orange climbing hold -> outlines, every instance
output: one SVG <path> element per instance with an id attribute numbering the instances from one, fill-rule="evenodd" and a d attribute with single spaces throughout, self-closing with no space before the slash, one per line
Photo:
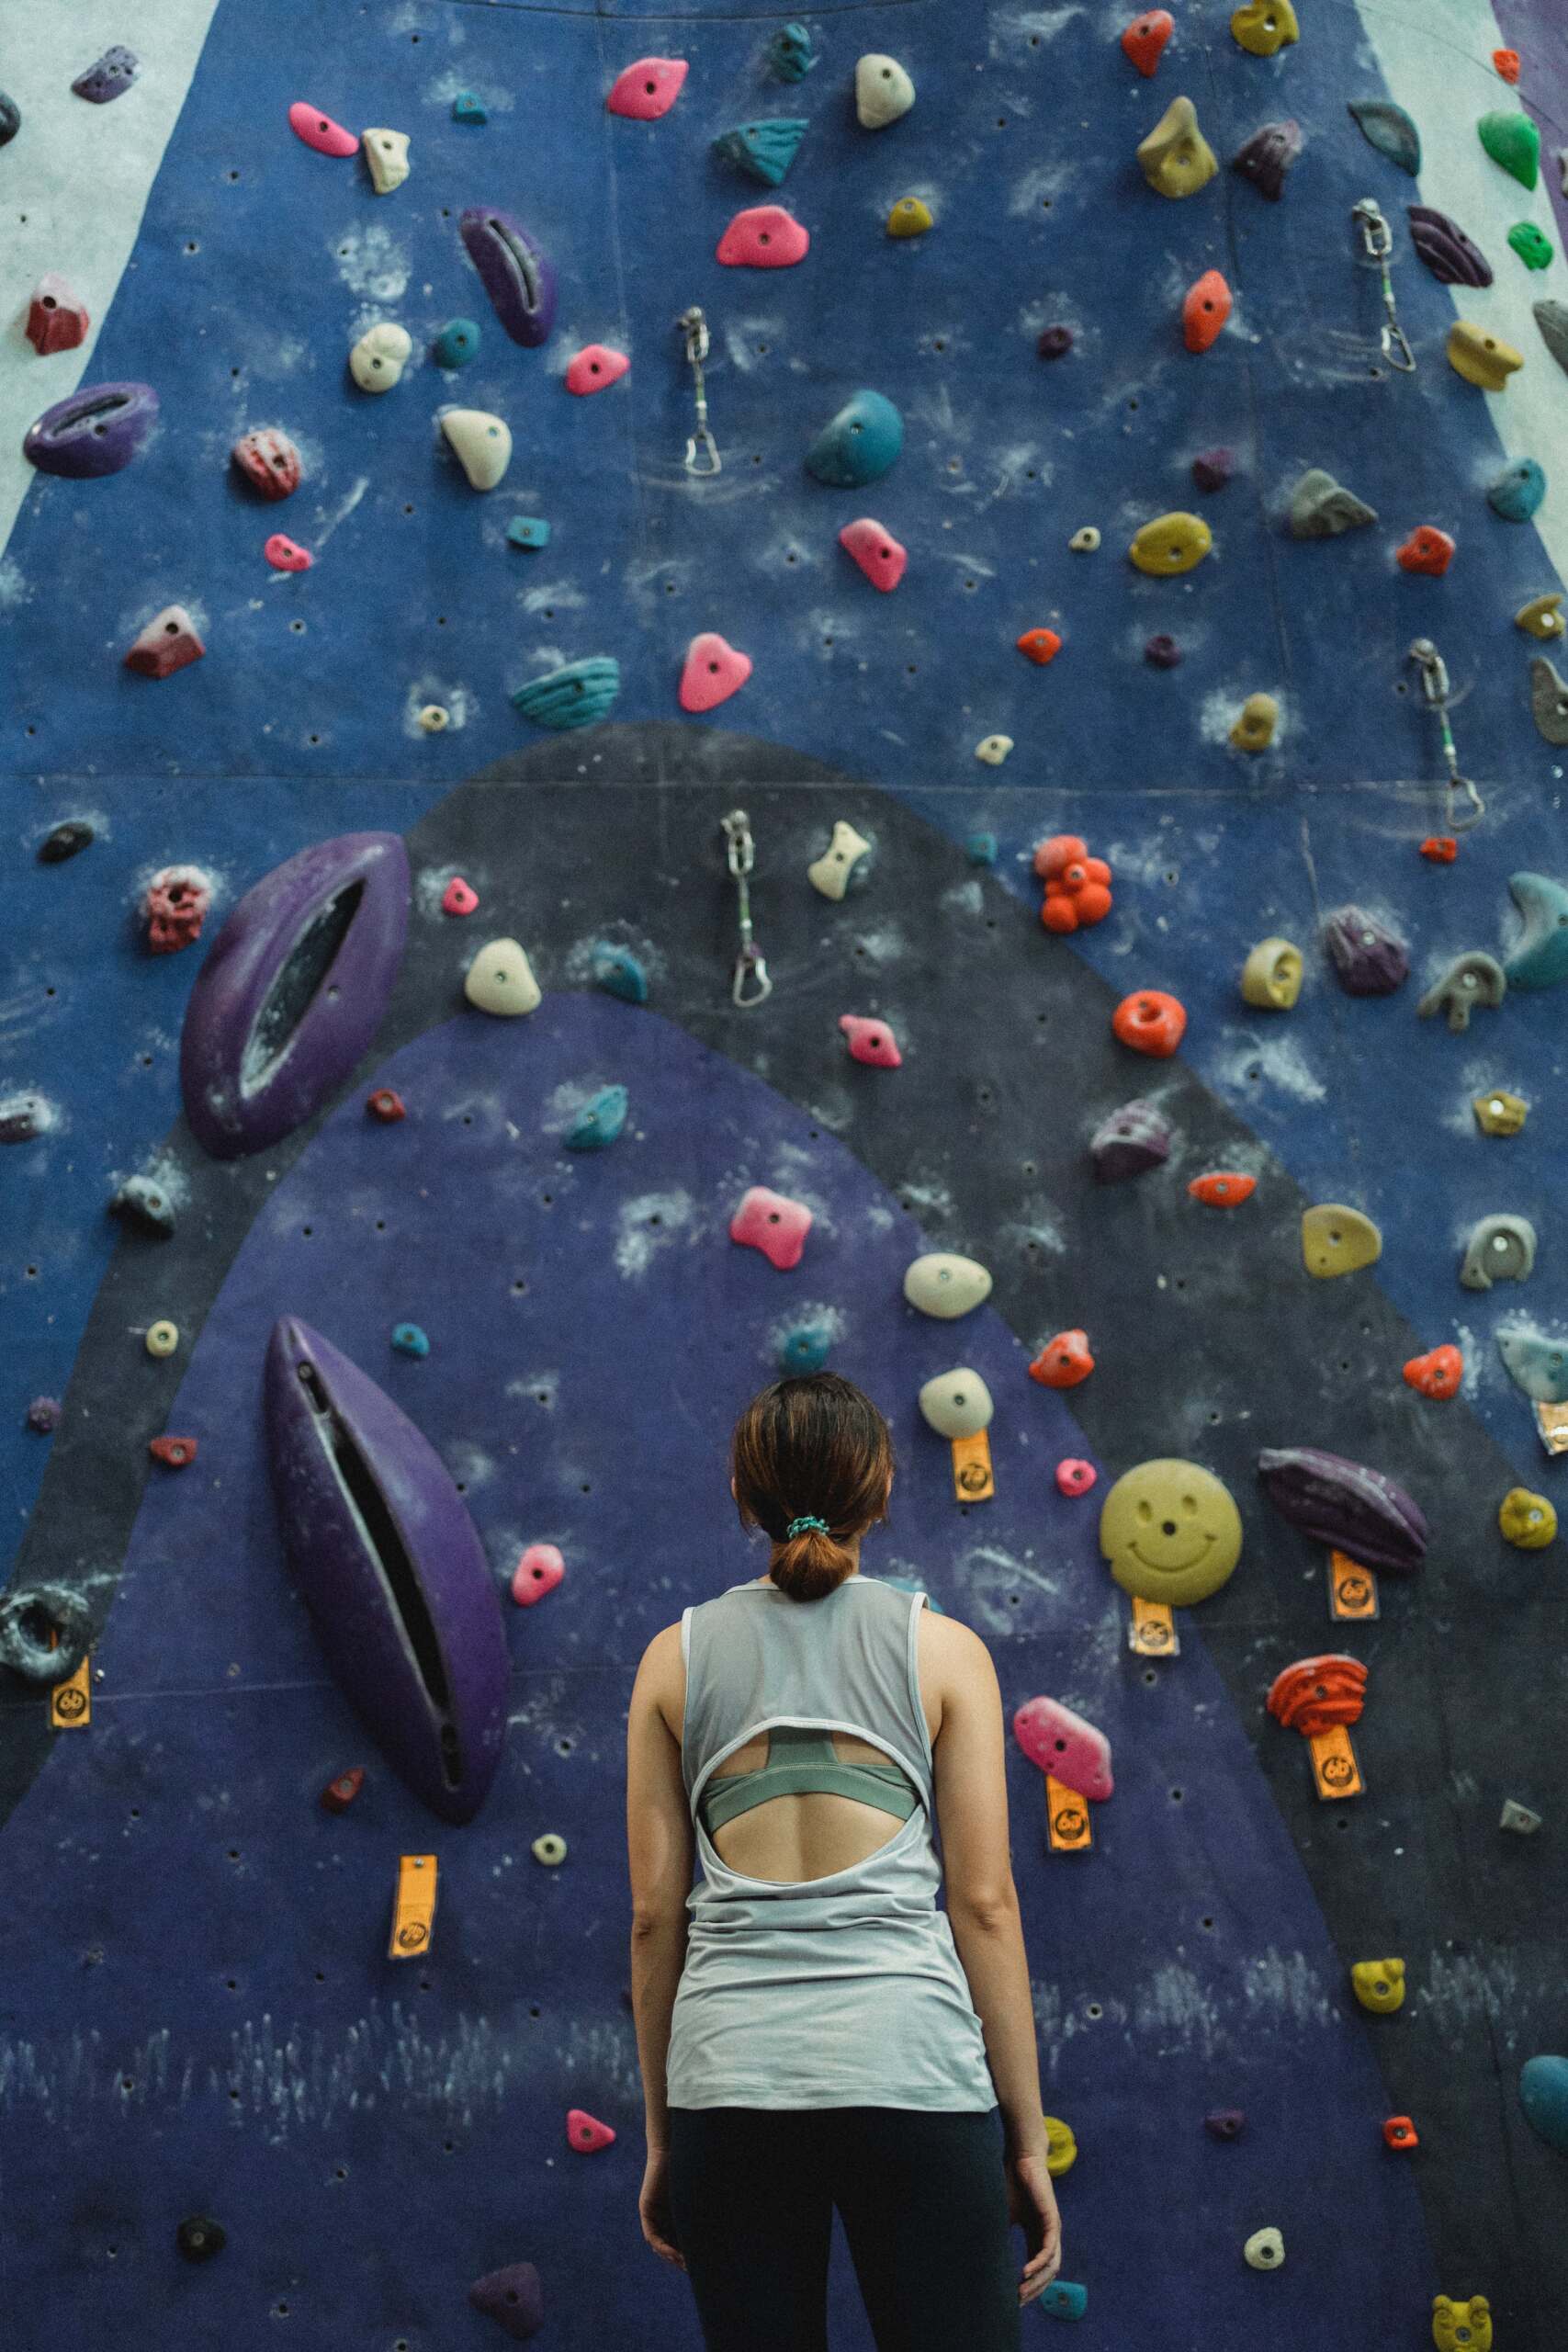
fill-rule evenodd
<path id="1" fill-rule="evenodd" d="M 1215 1171 L 1201 1175 L 1189 1182 L 1188 1191 L 1190 1196 L 1210 1206 L 1227 1208 L 1238 1205 L 1251 1196 L 1256 1189 L 1256 1177 L 1235 1171 Z"/>
<path id="2" fill-rule="evenodd" d="M 149 1451 L 154 1458 L 172 1468 L 183 1468 L 197 1456 L 197 1441 L 193 1437 L 161 1435 L 149 1441 Z"/>
<path id="3" fill-rule="evenodd" d="M 1089 856 L 1082 837 L 1055 835 L 1039 843 L 1034 854 L 1033 870 L 1045 882 L 1045 894 L 1041 911 L 1042 923 L 1055 933 L 1064 934 L 1100 922 L 1111 909 L 1111 869 L 1105 861 Z"/>
<path id="4" fill-rule="evenodd" d="M 1420 854 L 1432 862 L 1450 864 L 1457 860 L 1459 842 L 1453 837 L 1427 837 L 1420 843 Z"/>
<path id="5" fill-rule="evenodd" d="M 1382 2127 L 1382 2136 L 1390 2148 L 1402 2152 L 1410 2152 L 1419 2145 L 1419 2139 L 1412 2119 L 1404 2114 L 1388 2117 Z"/>
<path id="6" fill-rule="evenodd" d="M 1094 1369 L 1094 1359 L 1089 1351 L 1087 1333 L 1080 1329 L 1062 1332 L 1047 1342 L 1028 1368 L 1030 1376 L 1041 1384 L 1059 1390 L 1074 1387 L 1089 1377 Z"/>
<path id="7" fill-rule="evenodd" d="M 1217 269 L 1209 269 L 1190 287 L 1184 299 L 1182 308 L 1183 338 L 1188 351 L 1199 353 L 1208 350 L 1221 333 L 1232 311 L 1233 299 L 1227 282 Z"/>
<path id="8" fill-rule="evenodd" d="M 1510 85 L 1517 85 L 1520 72 L 1520 59 L 1517 51 L 1506 48 L 1500 48 L 1492 51 L 1492 62 L 1498 74 Z"/>
<path id="9" fill-rule="evenodd" d="M 1447 571 L 1455 552 L 1455 542 L 1451 537 L 1433 526 L 1423 526 L 1416 528 L 1398 550 L 1399 566 L 1407 571 L 1439 576 Z"/>
<path id="10" fill-rule="evenodd" d="M 1363 1711 L 1368 1668 L 1360 1659 L 1345 1654 L 1325 1654 L 1301 1659 L 1277 1674 L 1266 1698 L 1267 1710 L 1282 1724 L 1311 1739 L 1337 1725 L 1348 1725 L 1359 1720 Z"/>
<path id="11" fill-rule="evenodd" d="M 1149 78 L 1155 74 L 1161 56 L 1174 31 L 1174 18 L 1168 10 L 1157 9 L 1144 12 L 1131 21 L 1120 35 L 1120 47 L 1143 77 Z"/>
<path id="12" fill-rule="evenodd" d="M 1112 1017 L 1113 1035 L 1123 1044 L 1153 1057 L 1168 1057 L 1176 1052 L 1186 1028 L 1187 1014 L 1179 1001 L 1167 992 L 1145 989 L 1134 992 L 1119 1004 Z"/>
<path id="13" fill-rule="evenodd" d="M 1451 1399 L 1459 1391 L 1464 1368 L 1461 1351 L 1456 1345 L 1445 1344 L 1406 1362 L 1403 1368 L 1404 1382 L 1426 1397 L 1440 1401 Z"/>
<path id="14" fill-rule="evenodd" d="M 1042 627 L 1028 630 L 1016 640 L 1016 648 L 1032 662 L 1041 666 L 1048 664 L 1060 650 L 1063 641 L 1058 633 L 1047 628 Z"/>

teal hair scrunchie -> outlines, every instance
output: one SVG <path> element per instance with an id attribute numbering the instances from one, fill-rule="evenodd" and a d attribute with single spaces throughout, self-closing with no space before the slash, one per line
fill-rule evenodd
<path id="1" fill-rule="evenodd" d="M 785 1541 L 792 1540 L 807 1529 L 816 1529 L 825 1532 L 829 1532 L 828 1522 L 818 1516 L 800 1516 L 792 1520 L 786 1529 Z"/>

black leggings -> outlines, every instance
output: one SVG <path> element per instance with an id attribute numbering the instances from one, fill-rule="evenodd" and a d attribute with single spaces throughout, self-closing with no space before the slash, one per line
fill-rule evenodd
<path id="1" fill-rule="evenodd" d="M 685 2260 L 708 2352 L 827 2352 L 826 2303 L 832 2213 L 838 2208 L 879 2352 L 1019 2352 L 1021 2251 L 1015 2262 L 1010 2243 L 1000 2110 L 938 2111 L 863 2106 L 808 2110 L 775 2110 L 732 2107 L 670 2110 L 670 2203 L 676 2241 Z"/>

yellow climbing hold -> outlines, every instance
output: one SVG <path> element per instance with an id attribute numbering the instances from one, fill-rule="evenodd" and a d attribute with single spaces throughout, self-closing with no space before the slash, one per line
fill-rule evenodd
<path id="1" fill-rule="evenodd" d="M 1249 695 L 1230 731 L 1229 740 L 1236 749 L 1248 752 L 1260 752 L 1272 741 L 1278 720 L 1278 704 L 1274 697 L 1261 692 Z"/>
<path id="2" fill-rule="evenodd" d="M 1136 150 L 1137 160 L 1147 184 L 1161 195 L 1177 199 L 1190 195 L 1205 185 L 1217 170 L 1216 159 L 1199 129 L 1195 109 L 1190 99 L 1179 95 Z"/>
<path id="3" fill-rule="evenodd" d="M 919 236 L 933 227 L 933 217 L 926 204 L 916 197 L 908 197 L 897 201 L 889 212 L 886 222 L 886 234 L 897 239 Z"/>
<path id="4" fill-rule="evenodd" d="M 1472 1099 L 1472 1108 L 1478 1125 L 1484 1134 L 1511 1137 L 1520 1132 L 1526 1121 L 1529 1106 L 1524 1099 L 1500 1089 L 1481 1094 Z"/>
<path id="5" fill-rule="evenodd" d="M 1128 550 L 1133 564 L 1146 575 L 1164 576 L 1184 573 L 1196 566 L 1210 551 L 1213 541 L 1208 525 L 1201 518 L 1185 511 L 1174 511 L 1156 518 L 1138 530 Z"/>
<path id="6" fill-rule="evenodd" d="M 1542 594 L 1528 601 L 1514 616 L 1516 626 L 1539 639 L 1544 640 L 1563 635 L 1564 623 L 1562 608 L 1564 594 L 1560 590 Z"/>
<path id="7" fill-rule="evenodd" d="M 1351 1970 L 1352 1987 L 1359 2003 L 1368 2010 L 1381 2014 L 1394 2012 L 1403 2005 L 1405 1990 L 1404 1960 L 1394 1958 L 1354 1963 Z"/>
<path id="8" fill-rule="evenodd" d="M 1473 322 L 1460 319 L 1451 329 L 1447 341 L 1447 355 L 1451 366 L 1466 380 L 1487 391 L 1506 390 L 1507 377 L 1523 366 L 1523 356 L 1517 349 Z"/>
<path id="9" fill-rule="evenodd" d="M 145 1336 L 145 1346 L 148 1352 L 157 1358 L 166 1358 L 175 1352 L 178 1345 L 179 1334 L 176 1327 L 171 1320 L 160 1319 L 148 1328 Z"/>
<path id="10" fill-rule="evenodd" d="M 1361 1213 L 1344 1204 L 1329 1204 L 1308 1207 L 1302 1218 L 1303 1258 L 1308 1272 L 1320 1280 L 1343 1275 L 1375 1262 L 1382 1254 L 1382 1238 L 1378 1227 Z"/>
<path id="11" fill-rule="evenodd" d="M 1043 2115 L 1047 2143 L 1047 2172 L 1053 2177 L 1059 2177 L 1070 2169 L 1077 2155 L 1076 2137 L 1070 2126 L 1059 2119 Z"/>
<path id="12" fill-rule="evenodd" d="M 1557 1532 L 1557 1513 L 1548 1498 L 1518 1487 L 1506 1495 L 1498 1511 L 1498 1526 L 1507 1543 L 1520 1549 L 1542 1549 L 1552 1542 Z"/>
<path id="13" fill-rule="evenodd" d="M 1241 974 L 1240 988 L 1244 1001 L 1259 1009 L 1289 1010 L 1297 1002 L 1303 978 L 1303 960 L 1300 950 L 1282 936 L 1270 936 L 1258 943 L 1248 954 Z"/>
<path id="14" fill-rule="evenodd" d="M 1299 40 L 1299 26 L 1291 0 L 1246 0 L 1246 4 L 1236 8 L 1230 18 L 1230 30 L 1237 44 L 1253 55 L 1271 57 L 1282 47 Z"/>

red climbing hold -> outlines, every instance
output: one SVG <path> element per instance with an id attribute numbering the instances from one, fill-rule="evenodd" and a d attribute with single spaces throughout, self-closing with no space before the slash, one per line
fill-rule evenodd
<path id="1" fill-rule="evenodd" d="M 862 517 L 845 526 L 839 534 L 839 542 L 875 588 L 885 593 L 891 593 L 903 578 L 908 560 L 906 548 L 871 517 Z"/>
<path id="2" fill-rule="evenodd" d="M 1455 552 L 1455 543 L 1452 537 L 1433 526 L 1423 526 L 1417 527 L 1397 551 L 1399 566 L 1407 571 L 1439 576 L 1447 571 Z"/>
<path id="3" fill-rule="evenodd" d="M 703 632 L 691 640 L 680 682 L 679 699 L 682 709 L 700 714 L 723 703 L 740 689 L 752 673 L 751 658 L 728 645 L 723 637 L 715 632 Z"/>
<path id="4" fill-rule="evenodd" d="M 614 2129 L 593 2118 L 581 2109 L 573 2108 L 568 2110 L 567 2130 L 569 2140 L 573 2147 L 584 2152 L 596 2152 L 613 2143 L 617 2136 Z"/>
<path id="5" fill-rule="evenodd" d="M 296 101 L 288 108 L 288 120 L 297 136 L 319 153 L 339 158 L 353 156 L 358 152 L 359 142 L 356 136 L 302 101 Z"/>
<path id="6" fill-rule="evenodd" d="M 1418 2134 L 1411 2118 L 1404 2114 L 1388 2117 L 1382 2127 L 1382 2137 L 1390 2148 L 1402 2152 L 1410 2152 L 1419 2145 Z"/>
<path id="7" fill-rule="evenodd" d="M 1235 1207 L 1248 1199 L 1255 1192 L 1257 1180 L 1252 1175 L 1233 1171 L 1218 1171 L 1204 1174 L 1191 1180 L 1187 1186 L 1190 1195 L 1207 1205 L 1222 1208 Z"/>
<path id="8" fill-rule="evenodd" d="M 630 362 L 625 354 L 609 347 L 595 344 L 586 346 L 574 356 L 565 371 L 565 385 L 570 392 L 581 396 L 603 390 L 619 380 L 628 372 Z"/>
<path id="9" fill-rule="evenodd" d="M 470 915 L 478 909 L 479 901 L 477 894 L 461 876 L 454 876 L 446 886 L 442 899 L 442 910 L 449 916 L 463 917 Z"/>
<path id="10" fill-rule="evenodd" d="M 873 1018 L 845 1014 L 840 1017 L 839 1025 L 845 1036 L 852 1057 L 867 1066 L 895 1069 L 901 1066 L 902 1057 L 892 1033 L 886 1023 Z"/>
<path id="11" fill-rule="evenodd" d="M 124 657 L 124 664 L 139 674 L 160 680 L 203 657 L 206 650 L 186 610 L 176 605 L 164 608 L 144 628 Z"/>
<path id="12" fill-rule="evenodd" d="M 1042 627 L 1028 630 L 1016 640 L 1016 648 L 1035 664 L 1044 666 L 1053 660 L 1060 650 L 1063 641 L 1058 633 L 1047 628 Z"/>
<path id="13" fill-rule="evenodd" d="M 45 272 L 32 291 L 25 333 L 40 356 L 80 346 L 91 323 L 85 308 L 64 277 L 55 272 Z"/>
<path id="14" fill-rule="evenodd" d="M 1183 338 L 1188 351 L 1199 353 L 1208 350 L 1220 334 L 1231 313 L 1234 300 L 1227 282 L 1217 269 L 1207 270 L 1190 288 L 1184 298 L 1182 309 Z"/>
<path id="15" fill-rule="evenodd" d="M 778 206 L 761 206 L 744 209 L 733 218 L 716 249 L 717 261 L 727 266 L 762 268 L 790 267 L 803 260 L 809 247 L 809 234 L 801 223 Z"/>
<path id="16" fill-rule="evenodd" d="M 276 533 L 269 536 L 264 544 L 263 554 L 269 565 L 277 570 L 289 572 L 301 572 L 312 567 L 313 559 L 310 552 L 284 534 Z"/>
<path id="17" fill-rule="evenodd" d="M 383 1122 L 389 1123 L 400 1120 L 406 1115 L 405 1107 L 400 1096 L 391 1089 L 378 1089 L 367 1097 L 367 1109 L 369 1114 Z"/>
<path id="18" fill-rule="evenodd" d="M 564 1557 L 558 1547 L 550 1544 L 535 1542 L 525 1547 L 513 1572 L 511 1584 L 512 1598 L 520 1606 L 530 1606 L 545 1597 L 560 1584 L 566 1572 Z"/>
<path id="19" fill-rule="evenodd" d="M 1087 1333 L 1080 1328 L 1061 1332 L 1046 1343 L 1028 1368 L 1031 1378 L 1052 1388 L 1065 1389 L 1077 1386 L 1094 1371 L 1094 1360 L 1089 1347 Z"/>
<path id="20" fill-rule="evenodd" d="M 1153 1057 L 1168 1057 L 1175 1054 L 1186 1028 L 1186 1010 L 1175 997 L 1160 990 L 1135 991 L 1121 1001 L 1112 1016 L 1113 1034 L 1124 1045 Z"/>
<path id="21" fill-rule="evenodd" d="M 1367 1668 L 1362 1659 L 1345 1654 L 1323 1654 L 1296 1661 L 1275 1677 L 1267 1696 L 1268 1711 L 1285 1725 L 1310 1738 L 1337 1725 L 1352 1724 L 1360 1719 L 1364 1707 Z"/>
<path id="22" fill-rule="evenodd" d="M 658 120 L 672 107 L 687 76 L 689 66 L 687 60 L 649 57 L 636 62 L 620 72 L 605 98 L 606 109 L 618 116 L 643 120 Z"/>
<path id="23" fill-rule="evenodd" d="M 155 1459 L 173 1468 L 182 1468 L 196 1459 L 197 1452 L 197 1441 L 192 1437 L 163 1435 L 149 1441 L 149 1451 Z"/>
<path id="24" fill-rule="evenodd" d="M 1075 1498 L 1089 1491 L 1097 1482 L 1098 1474 L 1092 1463 L 1080 1458 L 1067 1457 L 1059 1462 L 1055 1468 L 1055 1476 L 1059 1490 L 1065 1497 Z"/>
<path id="25" fill-rule="evenodd" d="M 364 1787 L 366 1777 L 363 1768 L 355 1767 L 347 1769 L 330 1781 L 321 1791 L 320 1801 L 324 1809 L 336 1813 L 344 1812 L 359 1794 Z"/>
<path id="26" fill-rule="evenodd" d="M 1455 837 L 1428 837 L 1420 843 L 1420 854 L 1432 862 L 1450 864 L 1457 860 L 1459 842 Z"/>
<path id="27" fill-rule="evenodd" d="M 1081 836 L 1054 836 L 1041 842 L 1034 851 L 1033 870 L 1045 883 L 1045 895 L 1040 914 L 1043 924 L 1061 935 L 1100 922 L 1111 909 L 1111 869 L 1103 860 L 1090 857 Z"/>
<path id="28" fill-rule="evenodd" d="M 1174 31 L 1174 18 L 1167 9 L 1145 11 L 1130 22 L 1120 36 L 1120 46 L 1139 73 L 1146 79 L 1154 75 L 1164 50 Z"/>
<path id="29" fill-rule="evenodd" d="M 186 864 L 160 869 L 148 883 L 144 899 L 150 953 L 159 955 L 178 952 L 199 938 L 211 899 L 211 883 L 202 868 Z"/>
<path id="30" fill-rule="evenodd" d="M 243 433 L 233 445 L 231 454 L 233 465 L 259 496 L 276 503 L 292 494 L 299 485 L 302 471 L 299 452 L 291 438 L 278 428 L 260 427 Z"/>
<path id="31" fill-rule="evenodd" d="M 1406 1362 L 1403 1369 L 1404 1382 L 1426 1397 L 1439 1401 L 1450 1400 L 1459 1392 L 1463 1372 L 1463 1357 L 1458 1346 L 1445 1344 Z"/>
<path id="32" fill-rule="evenodd" d="M 1492 62 L 1500 77 L 1511 85 L 1517 85 L 1520 72 L 1520 59 L 1517 51 L 1506 48 L 1500 48 L 1492 51 Z"/>

